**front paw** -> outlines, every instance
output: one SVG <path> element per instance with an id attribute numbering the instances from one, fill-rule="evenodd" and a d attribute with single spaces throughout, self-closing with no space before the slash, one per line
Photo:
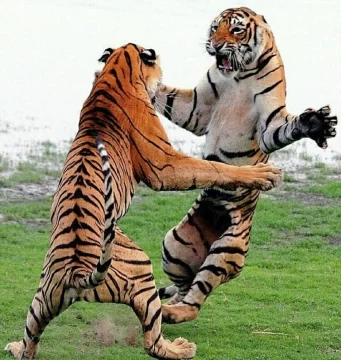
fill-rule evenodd
<path id="1" fill-rule="evenodd" d="M 267 164 L 259 163 L 251 168 L 257 173 L 254 174 L 252 186 L 256 189 L 266 191 L 281 185 L 283 181 L 283 174 L 282 170 L 268 163 Z"/>
<path id="2" fill-rule="evenodd" d="M 316 111 L 312 109 L 308 109 L 300 116 L 299 129 L 302 135 L 302 136 L 311 138 L 316 142 L 318 146 L 325 149 L 328 145 L 326 139 L 337 136 L 336 135 L 337 116 L 330 116 L 331 110 L 329 106 L 325 106 Z"/>

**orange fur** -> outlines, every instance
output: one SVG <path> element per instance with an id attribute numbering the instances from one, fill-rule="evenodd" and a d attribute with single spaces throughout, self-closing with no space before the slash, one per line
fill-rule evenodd
<path id="1" fill-rule="evenodd" d="M 71 146 L 51 208 L 52 232 L 50 246 L 46 256 L 38 290 L 28 313 L 24 340 L 6 345 L 6 350 L 19 359 L 36 357 L 40 336 L 49 322 L 77 300 L 124 303 L 134 308 L 143 328 L 145 350 L 154 357 L 166 359 L 176 359 L 193 358 L 196 349 L 195 345 L 180 338 L 172 342 L 166 341 L 161 334 L 161 303 L 156 289 L 150 260 L 143 251 L 114 225 L 127 211 L 138 183 L 142 181 L 154 190 L 173 190 L 211 187 L 216 186 L 231 189 L 241 186 L 266 190 L 280 183 L 281 171 L 269 165 L 260 164 L 255 167 L 237 167 L 196 159 L 180 154 L 172 148 L 151 102 L 161 78 L 161 69 L 153 51 L 129 44 L 113 51 L 109 50 L 103 58 L 106 64 L 95 80 L 91 92 L 82 109 L 78 132 Z M 96 136 L 103 140 L 96 146 Z"/>

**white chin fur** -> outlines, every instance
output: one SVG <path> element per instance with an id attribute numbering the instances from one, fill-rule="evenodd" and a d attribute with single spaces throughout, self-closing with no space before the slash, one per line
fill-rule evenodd
<path id="1" fill-rule="evenodd" d="M 159 84 L 159 82 L 155 82 L 157 81 L 154 82 L 147 87 L 147 91 L 150 98 L 151 100 L 154 97 L 157 91 Z"/>
<path id="2" fill-rule="evenodd" d="M 236 72 L 232 70 L 233 69 L 229 70 L 219 67 L 217 67 L 217 71 L 221 76 L 226 77 L 232 76 L 230 75 Z"/>

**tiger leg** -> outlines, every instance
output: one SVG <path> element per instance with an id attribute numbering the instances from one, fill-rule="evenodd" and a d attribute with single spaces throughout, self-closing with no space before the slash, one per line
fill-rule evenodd
<path id="1" fill-rule="evenodd" d="M 158 291 L 166 298 L 167 293 L 176 292 L 172 299 L 166 303 L 170 305 L 175 304 L 182 300 L 188 292 L 195 277 L 200 267 L 205 260 L 209 251 L 211 244 L 218 238 L 222 231 L 220 224 L 224 224 L 225 228 L 229 223 L 229 219 L 220 216 L 219 225 L 217 222 L 218 215 L 221 210 L 221 206 L 214 206 L 208 200 L 205 194 L 200 194 L 197 200 L 182 221 L 174 228 L 167 233 L 163 243 L 162 260 L 162 265 L 164 271 L 175 286 L 164 289 Z"/>
<path id="2" fill-rule="evenodd" d="M 207 255 L 209 247 L 207 243 L 203 242 L 200 236 L 200 228 L 193 225 L 185 219 L 180 225 L 172 229 L 167 233 L 163 242 L 162 257 L 162 264 L 163 270 L 176 287 L 175 294 L 168 304 L 174 304 L 182 300 L 187 293 L 196 274 Z M 161 293 L 172 290 L 167 288 L 166 290 L 160 289 Z"/>
<path id="3" fill-rule="evenodd" d="M 259 195 L 258 191 L 250 191 L 243 190 L 243 196 L 235 197 L 217 198 L 212 202 L 213 197 L 204 199 L 200 202 L 193 215 L 193 219 L 197 219 L 197 225 L 200 219 L 205 219 L 206 235 L 211 231 L 211 237 L 206 237 L 209 239 L 211 246 L 205 259 L 192 282 L 188 291 L 181 301 L 175 304 L 163 304 L 162 309 L 164 322 L 176 323 L 191 320 L 197 317 L 201 306 L 214 289 L 222 283 L 226 282 L 238 276 L 244 266 L 245 258 L 248 250 L 252 219 Z M 212 235 L 216 236 L 216 240 L 212 240 Z M 200 222 L 201 229 L 204 224 Z"/>
<path id="4" fill-rule="evenodd" d="M 39 349 L 39 344 L 40 338 L 45 328 L 50 322 L 54 318 L 67 308 L 72 302 L 68 295 L 60 290 L 53 290 L 53 287 L 48 289 L 47 286 L 39 287 L 30 307 L 28 312 L 23 341 L 9 343 L 4 349 L 18 359 L 32 359 L 37 356 Z M 62 284 L 59 289 L 63 288 Z"/>
<path id="5" fill-rule="evenodd" d="M 185 297 L 181 301 L 174 305 L 170 305 L 164 304 L 162 309 L 163 315 L 163 321 L 171 323 L 177 323 L 192 320 L 198 316 L 201 306 L 214 289 L 216 289 L 219 285 L 228 281 L 238 276 L 243 268 L 248 247 L 249 236 L 236 238 L 223 235 L 223 237 L 216 241 L 212 246 L 205 261 L 202 265 L 193 281 L 189 290 Z"/>
<path id="6" fill-rule="evenodd" d="M 114 257 L 106 278 L 105 282 L 93 290 L 87 290 L 83 300 L 90 301 L 109 302 L 124 303 L 130 306 L 138 317 L 143 328 L 144 345 L 145 351 L 150 355 L 156 358 L 165 359 L 188 359 L 194 357 L 196 350 L 196 345 L 182 338 L 175 339 L 172 343 L 164 338 L 161 333 L 161 324 L 162 320 L 161 303 L 156 287 L 153 275 L 151 262 L 146 254 L 135 244 L 128 239 L 124 234 L 117 232 L 113 251 Z"/>

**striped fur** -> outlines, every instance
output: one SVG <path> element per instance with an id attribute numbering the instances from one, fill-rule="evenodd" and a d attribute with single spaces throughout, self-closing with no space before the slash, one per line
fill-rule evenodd
<path id="1" fill-rule="evenodd" d="M 6 350 L 19 359 L 36 357 L 41 335 L 49 322 L 76 301 L 107 302 L 125 303 L 134 309 L 142 325 L 145 351 L 153 357 L 165 359 L 185 359 L 194 357 L 196 346 L 181 338 L 171 342 L 164 339 L 161 333 L 161 303 L 156 289 L 150 260 L 143 250 L 130 240 L 115 224 L 127 211 L 138 183 L 142 181 L 154 190 L 171 190 L 212 187 L 217 186 L 227 189 L 233 189 L 240 185 L 266 190 L 280 183 L 280 170 L 265 164 L 253 167 L 236 167 L 190 158 L 175 151 L 171 146 L 151 102 L 154 97 L 161 78 L 159 60 L 152 49 L 144 49 L 134 44 L 128 44 L 118 49 L 107 49 L 100 59 L 105 65 L 102 71 L 97 74 L 91 92 L 82 109 L 78 131 L 67 157 L 51 209 L 52 232 L 50 244 L 45 260 L 39 286 L 28 313 L 24 340 L 6 345 Z"/>
<path id="2" fill-rule="evenodd" d="M 286 93 L 286 84 L 283 64 L 271 30 L 264 18 L 246 7 L 224 10 L 211 24 L 206 45 L 207 52 L 215 58 L 215 62 L 193 90 L 162 85 L 159 89 L 156 99 L 157 108 L 163 115 L 176 124 L 199 136 L 206 135 L 204 159 L 235 165 L 254 165 L 260 162 L 267 162 L 270 153 L 286 146 L 302 138 L 311 138 L 322 148 L 327 147 L 327 138 L 335 136 L 336 116 L 330 116 L 330 108 L 326 106 L 317 111 L 309 109 L 299 115 L 293 115 L 287 112 L 285 103 Z M 226 192 L 222 189 L 207 189 L 202 192 L 182 221 L 166 235 L 163 246 L 163 269 L 177 288 L 177 294 L 163 308 L 164 321 L 177 322 L 190 320 L 196 317 L 202 304 L 217 286 L 234 278 L 242 271 L 248 250 L 253 216 L 260 192 L 247 189 Z M 160 295 L 173 294 L 174 286 L 171 290 L 161 289 Z"/>

